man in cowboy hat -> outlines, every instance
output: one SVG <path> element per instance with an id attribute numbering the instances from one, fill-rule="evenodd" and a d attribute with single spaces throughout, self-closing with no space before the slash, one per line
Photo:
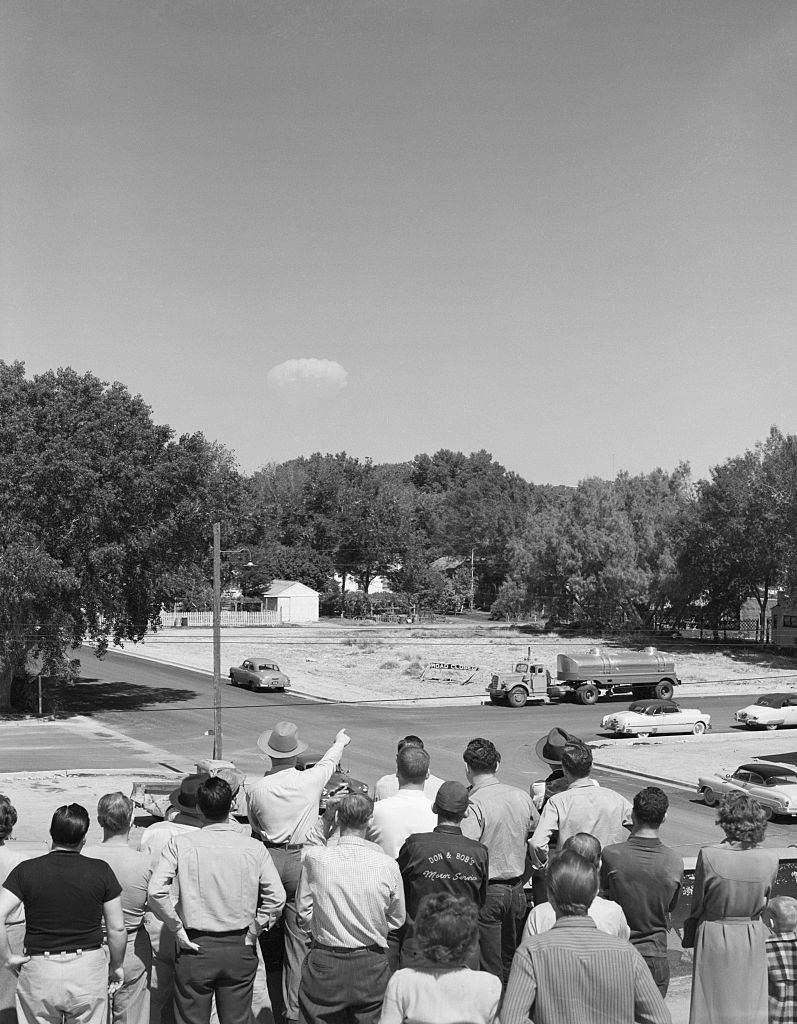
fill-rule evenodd
<path id="1" fill-rule="evenodd" d="M 546 779 L 532 784 L 531 794 L 538 811 L 542 809 L 553 794 L 565 791 L 567 787 L 561 765 L 562 752 L 565 746 L 570 743 L 583 743 L 581 739 L 559 727 L 553 727 L 547 735 L 540 738 L 535 745 L 536 756 L 539 760 L 553 769 Z M 599 785 L 593 780 L 589 781 L 594 785 Z"/>
<path id="2" fill-rule="evenodd" d="M 599 840 L 602 848 L 622 841 L 626 831 L 632 828 L 632 810 L 630 802 L 620 794 L 606 787 L 597 786 L 589 776 L 593 764 L 592 751 L 583 741 L 565 743 L 561 755 L 561 764 L 566 787 L 563 791 L 553 794 L 544 806 L 537 826 L 528 842 L 529 853 L 534 866 L 540 868 L 548 862 L 549 850 L 561 850 L 565 842 L 570 836 L 580 832 L 591 834 Z"/>
<path id="3" fill-rule="evenodd" d="M 260 946 L 266 970 L 267 985 L 275 1022 L 279 1024 L 282 1016 L 288 1021 L 298 1020 L 298 994 L 302 962 L 307 951 L 307 936 L 297 925 L 295 899 L 301 866 L 301 851 L 318 818 L 319 805 L 324 787 L 336 769 L 350 738 L 344 728 L 338 732 L 332 745 L 315 765 L 302 771 L 296 769 L 296 757 L 307 749 L 308 744 L 299 739 L 297 725 L 283 720 L 257 738 L 257 747 L 271 762 L 271 771 L 247 788 L 247 808 L 253 834 L 261 839 L 270 852 L 286 892 L 286 905 L 281 921 L 260 937 Z"/>

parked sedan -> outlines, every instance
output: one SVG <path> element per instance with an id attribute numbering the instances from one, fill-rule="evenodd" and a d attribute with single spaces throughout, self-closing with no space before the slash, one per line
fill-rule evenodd
<path id="1" fill-rule="evenodd" d="M 746 706 L 735 713 L 735 720 L 749 728 L 762 728 L 770 730 L 774 730 L 781 726 L 797 725 L 797 693 L 778 693 L 760 696 L 754 704 Z"/>
<path id="2" fill-rule="evenodd" d="M 277 663 L 268 657 L 251 657 L 244 660 L 241 665 L 229 668 L 230 685 L 241 686 L 254 690 L 283 691 L 290 686 L 290 679 L 280 669 Z"/>
<path id="3" fill-rule="evenodd" d="M 601 729 L 622 736 L 636 735 L 642 737 L 657 735 L 680 733 L 690 733 L 700 735 L 710 728 L 710 716 L 697 709 L 682 708 L 677 702 L 667 699 L 647 699 L 632 702 L 626 711 L 615 712 L 602 718 Z"/>
<path id="4" fill-rule="evenodd" d="M 797 818 L 797 765 L 764 761 L 755 761 L 742 765 L 733 772 L 727 771 L 699 777 L 697 789 L 708 806 L 714 807 L 724 794 L 740 790 L 753 797 L 763 806 L 769 817 L 775 814 Z"/>

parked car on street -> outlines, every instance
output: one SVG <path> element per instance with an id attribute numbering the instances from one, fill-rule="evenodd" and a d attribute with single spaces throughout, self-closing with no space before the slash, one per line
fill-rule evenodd
<path id="1" fill-rule="evenodd" d="M 730 792 L 741 791 L 753 797 L 763 806 L 769 817 L 775 814 L 797 818 L 797 765 L 764 761 L 754 761 L 740 765 L 734 772 L 726 771 L 699 777 L 697 789 L 708 806 L 714 807 L 723 795 Z"/>
<path id="2" fill-rule="evenodd" d="M 245 658 L 240 666 L 229 668 L 230 685 L 245 687 L 254 690 L 283 691 L 290 686 L 290 678 L 281 671 L 277 663 L 267 656 Z"/>
<path id="3" fill-rule="evenodd" d="M 615 712 L 602 718 L 601 729 L 621 736 L 630 735 L 644 737 L 655 735 L 683 733 L 704 734 L 710 727 L 710 715 L 694 708 L 683 708 L 674 700 L 654 699 L 646 699 L 632 702 L 626 711 Z"/>
<path id="4" fill-rule="evenodd" d="M 735 721 L 746 726 L 751 729 L 758 728 L 774 730 L 782 726 L 797 725 L 797 693 L 778 693 L 760 696 L 752 705 L 746 706 L 735 713 Z"/>

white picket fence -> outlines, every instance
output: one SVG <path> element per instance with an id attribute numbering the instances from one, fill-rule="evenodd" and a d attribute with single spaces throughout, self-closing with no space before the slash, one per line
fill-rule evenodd
<path id="1" fill-rule="evenodd" d="M 222 627 L 277 626 L 283 624 L 279 611 L 246 612 L 242 611 L 221 610 L 220 623 Z M 213 611 L 201 611 L 195 612 L 183 611 L 173 612 L 161 611 L 161 628 L 173 628 L 205 626 L 212 627 L 213 623 Z"/>

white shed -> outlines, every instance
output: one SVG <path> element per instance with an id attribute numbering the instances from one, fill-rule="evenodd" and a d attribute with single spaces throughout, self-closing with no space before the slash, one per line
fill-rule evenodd
<path id="1" fill-rule="evenodd" d="M 319 618 L 319 596 L 318 592 L 299 582 L 280 580 L 275 579 L 263 596 L 263 610 L 267 612 L 276 612 L 280 622 L 293 623 L 317 622 Z"/>

